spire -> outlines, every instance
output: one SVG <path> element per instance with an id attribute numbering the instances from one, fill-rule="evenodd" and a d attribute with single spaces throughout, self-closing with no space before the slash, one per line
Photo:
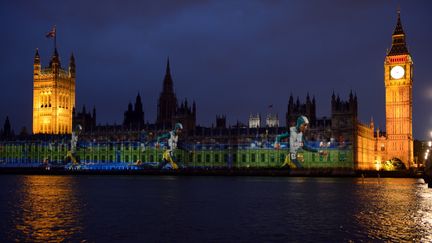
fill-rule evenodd
<path id="1" fill-rule="evenodd" d="M 388 54 L 389 56 L 396 55 L 409 54 L 408 49 L 406 44 L 405 35 L 402 25 L 400 15 L 400 11 L 398 8 L 397 13 L 397 22 L 396 26 L 392 35 L 392 45 L 389 53 Z"/>
<path id="2" fill-rule="evenodd" d="M 10 137 L 11 133 L 11 125 L 9 119 L 9 118 L 7 115 L 3 128 L 3 136 L 6 137 Z"/>
<path id="3" fill-rule="evenodd" d="M 163 92 L 166 93 L 172 93 L 174 92 L 173 87 L 173 83 L 171 75 L 170 68 L 169 57 L 167 57 L 167 61 L 166 72 L 163 83 Z"/>
<path id="4" fill-rule="evenodd" d="M 34 59 L 34 64 L 40 64 L 40 56 L 38 50 L 38 48 L 36 48 L 36 51 Z"/>
<path id="5" fill-rule="evenodd" d="M 70 60 L 70 66 L 76 67 L 75 66 L 75 59 L 73 53 L 71 53 Z"/>
<path id="6" fill-rule="evenodd" d="M 49 66 L 52 68 L 53 66 L 57 67 L 61 67 L 59 56 L 57 49 L 56 47 L 54 50 L 54 52 L 52 58 L 51 58 Z"/>
<path id="7" fill-rule="evenodd" d="M 170 75 L 170 69 L 169 56 L 167 58 L 166 75 Z"/>
<path id="8" fill-rule="evenodd" d="M 403 30 L 403 28 L 401 22 L 400 14 L 400 10 L 398 7 L 397 14 L 397 23 L 395 29 L 393 33 L 393 37 L 395 35 L 403 35 L 405 34 Z"/>
<path id="9" fill-rule="evenodd" d="M 136 103 L 134 104 L 141 104 L 142 102 L 141 103 L 141 98 L 139 92 L 138 93 L 136 99 Z"/>
<path id="10" fill-rule="evenodd" d="M 192 111 L 195 116 L 196 113 L 196 105 L 195 101 L 193 101 L 192 110 L 194 111 Z"/>
<path id="11" fill-rule="evenodd" d="M 141 98 L 139 93 L 138 93 L 136 98 L 135 105 L 135 112 L 143 113 L 141 112 L 143 112 L 142 109 L 142 103 Z"/>
<path id="12" fill-rule="evenodd" d="M 75 59 L 73 54 L 72 52 L 70 57 L 69 64 L 69 73 L 71 77 L 75 77 L 76 68 L 75 63 Z"/>

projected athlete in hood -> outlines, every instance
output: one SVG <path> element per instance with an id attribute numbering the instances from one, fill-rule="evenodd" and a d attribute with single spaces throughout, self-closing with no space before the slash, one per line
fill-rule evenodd
<path id="1" fill-rule="evenodd" d="M 297 120 L 295 126 L 290 127 L 289 132 L 284 133 L 277 136 L 274 145 L 275 149 L 280 149 L 280 142 L 281 140 L 289 137 L 289 145 L 290 147 L 289 160 L 287 156 L 282 166 L 288 165 L 289 161 L 295 164 L 297 168 L 302 168 L 302 164 L 299 162 L 303 162 L 303 154 L 298 152 L 302 150 L 313 152 L 319 152 L 326 155 L 326 151 L 320 151 L 307 145 L 304 139 L 303 133 L 307 130 L 309 125 L 309 121 L 306 116 L 300 116 Z"/>

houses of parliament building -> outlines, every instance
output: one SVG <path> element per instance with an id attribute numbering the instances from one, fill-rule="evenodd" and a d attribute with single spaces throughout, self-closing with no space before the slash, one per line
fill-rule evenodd
<path id="1" fill-rule="evenodd" d="M 157 119 L 153 124 L 145 123 L 141 95 L 137 95 L 134 104 L 129 103 L 124 113 L 123 125 L 96 125 L 96 108 L 90 112 L 83 107 L 80 112 L 75 106 L 75 60 L 72 54 L 70 58 L 68 70 L 62 68 L 56 48 L 47 68 L 41 68 L 41 59 L 37 50 L 34 59 L 33 118 L 33 134 L 60 134 L 71 133 L 74 125 L 80 124 L 84 129 L 83 137 L 106 140 L 139 139 L 141 133 L 145 130 L 148 134 L 171 129 L 175 122 L 181 122 L 184 127 L 184 138 L 191 142 L 210 143 L 238 143 L 249 142 L 255 139 L 261 139 L 274 140 L 275 136 L 287 130 L 299 115 L 306 115 L 310 120 L 311 129 L 306 137 L 311 140 L 328 140 L 332 139 L 351 142 L 353 146 L 356 169 L 375 169 L 378 163 L 390 160 L 401 161 L 408 169 L 413 164 L 412 105 L 413 61 L 406 44 L 406 36 L 402 26 L 400 12 L 398 12 L 396 26 L 392 35 L 392 44 L 384 59 L 384 72 L 386 123 L 385 133 L 376 128 L 372 119 L 368 124 L 361 123 L 358 119 L 357 95 L 351 92 L 346 100 L 333 93 L 328 103 L 331 107 L 331 116 L 319 118 L 316 115 L 316 101 L 307 94 L 305 102 L 301 102 L 298 97 L 295 102 L 292 94 L 288 99 L 285 127 L 279 126 L 278 115 L 268 116 L 267 126 L 261 126 L 259 114 L 250 117 L 249 126 L 239 122 L 233 125 L 227 126 L 225 115 L 217 115 L 215 125 L 211 127 L 196 126 L 197 107 L 194 101 L 190 104 L 187 100 L 179 101 L 174 91 L 174 87 L 169 60 L 167 60 L 166 70 L 157 104 Z"/>

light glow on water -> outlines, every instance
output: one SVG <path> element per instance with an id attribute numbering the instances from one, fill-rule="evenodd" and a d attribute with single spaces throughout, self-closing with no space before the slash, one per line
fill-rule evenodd
<path id="1" fill-rule="evenodd" d="M 159 242 L 181 241 L 210 242 L 256 241 L 261 242 L 313 241 L 336 242 L 353 241 L 432 242 L 432 190 L 420 180 L 411 179 L 361 178 L 264 177 L 156 176 L 4 176 L 0 177 L 0 214 L 2 221 L 0 228 L 0 242 L 21 241 L 33 241 L 44 242 L 55 241 L 92 242 L 123 241 L 134 242 L 138 241 Z"/>
<path id="2" fill-rule="evenodd" d="M 23 176 L 19 190 L 15 193 L 19 193 L 19 200 L 16 202 L 17 206 L 13 212 L 13 222 L 16 229 L 11 233 L 15 234 L 15 240 L 20 241 L 38 241 L 42 242 L 55 241 L 63 241 L 69 239 L 75 234 L 80 231 L 81 226 L 78 218 L 80 209 L 73 188 L 73 178 L 65 176 Z"/>

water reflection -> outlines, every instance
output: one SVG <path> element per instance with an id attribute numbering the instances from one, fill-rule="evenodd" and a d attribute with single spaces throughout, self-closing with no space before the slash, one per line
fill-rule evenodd
<path id="1" fill-rule="evenodd" d="M 358 207 L 354 216 L 355 224 L 358 226 L 355 239 L 361 235 L 369 240 L 392 241 L 407 241 L 432 242 L 432 192 L 425 184 L 419 183 L 413 183 L 413 179 L 387 179 L 369 178 L 367 179 L 359 179 L 356 181 L 358 186 L 355 194 L 357 198 L 357 202 L 361 202 Z"/>
<path id="2" fill-rule="evenodd" d="M 74 181 L 72 177 L 62 176 L 24 176 L 21 181 L 22 185 L 19 186 L 19 194 L 13 217 L 16 232 L 11 236 L 17 241 L 37 241 L 41 242 L 70 240 L 81 231 L 81 225 L 78 217 L 79 213 L 79 209 L 76 195 L 73 189 L 73 185 Z"/>

